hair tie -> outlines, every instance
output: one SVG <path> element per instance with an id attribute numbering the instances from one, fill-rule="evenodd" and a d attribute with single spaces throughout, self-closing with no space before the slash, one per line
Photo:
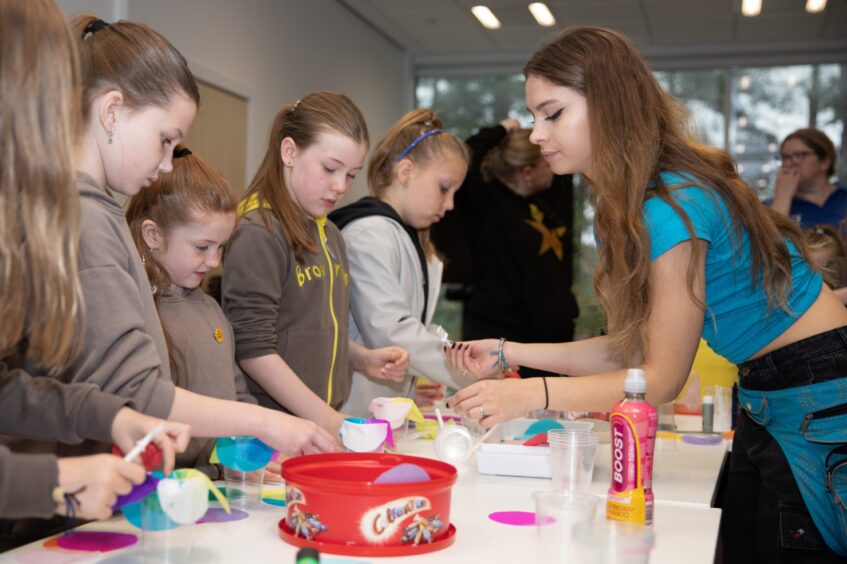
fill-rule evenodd
<path id="1" fill-rule="evenodd" d="M 90 23 L 84 28 L 82 36 L 83 38 L 90 33 L 93 34 L 108 26 L 110 24 L 100 19 L 96 19 Z"/>
<path id="2" fill-rule="evenodd" d="M 194 154 L 186 147 L 181 147 L 183 148 L 175 149 L 173 153 L 173 158 L 176 159 L 188 156 Z"/>
<path id="3" fill-rule="evenodd" d="M 395 162 L 398 162 L 404 158 L 415 146 L 428 137 L 437 134 L 445 132 L 443 129 L 434 129 L 424 133 L 418 137 L 413 141 L 396 157 Z"/>

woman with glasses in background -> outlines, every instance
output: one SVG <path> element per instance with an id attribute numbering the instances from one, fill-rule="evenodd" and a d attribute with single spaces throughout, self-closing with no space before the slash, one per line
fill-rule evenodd
<path id="1" fill-rule="evenodd" d="M 827 224 L 839 229 L 847 214 L 847 185 L 839 182 L 830 182 L 835 171 L 836 153 L 833 143 L 822 131 L 812 128 L 795 130 L 782 143 L 780 151 L 781 166 L 777 173 L 773 199 L 767 202 L 775 211 L 794 218 L 804 230 L 809 230 L 820 224 Z"/>

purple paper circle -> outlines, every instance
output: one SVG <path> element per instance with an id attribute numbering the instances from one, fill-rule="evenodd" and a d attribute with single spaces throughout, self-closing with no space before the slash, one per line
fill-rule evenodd
<path id="1" fill-rule="evenodd" d="M 517 511 L 502 511 L 489 514 L 488 518 L 498 523 L 515 526 L 532 526 L 536 525 L 537 518 L 537 514 L 533 512 Z M 549 516 L 540 516 L 540 524 L 545 525 L 553 523 L 555 519 Z"/>
<path id="2" fill-rule="evenodd" d="M 223 508 L 210 508 L 207 512 L 201 519 L 197 521 L 197 524 L 210 523 L 218 523 L 242 520 L 249 516 L 248 512 L 236 509 L 231 509 L 231 513 L 227 514 Z"/>
<path id="3" fill-rule="evenodd" d="M 62 549 L 91 552 L 108 552 L 130 546 L 136 543 L 137 539 L 136 535 L 120 533 L 95 531 L 91 532 L 87 531 L 77 531 L 57 537 L 57 545 Z"/>

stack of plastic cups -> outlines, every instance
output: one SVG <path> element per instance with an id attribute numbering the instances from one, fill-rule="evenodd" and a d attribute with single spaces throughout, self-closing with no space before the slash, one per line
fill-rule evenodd
<path id="1" fill-rule="evenodd" d="M 549 431 L 547 435 L 550 448 L 550 464 L 552 480 L 552 487 L 554 491 L 582 491 L 587 492 L 590 488 L 592 480 L 595 454 L 598 438 L 594 432 L 575 431 L 566 429 L 554 429 Z"/>

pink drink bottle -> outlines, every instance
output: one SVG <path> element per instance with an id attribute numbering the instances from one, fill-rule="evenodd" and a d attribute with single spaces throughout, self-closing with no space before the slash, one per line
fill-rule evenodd
<path id="1" fill-rule="evenodd" d="M 652 471 L 653 453 L 658 422 L 657 410 L 645 400 L 646 384 L 643 369 L 628 369 L 624 385 L 624 398 L 614 406 L 610 416 L 610 422 L 612 453 L 611 466 L 611 485 L 608 491 L 607 502 L 607 519 L 648 525 L 652 524 L 653 514 Z"/>

